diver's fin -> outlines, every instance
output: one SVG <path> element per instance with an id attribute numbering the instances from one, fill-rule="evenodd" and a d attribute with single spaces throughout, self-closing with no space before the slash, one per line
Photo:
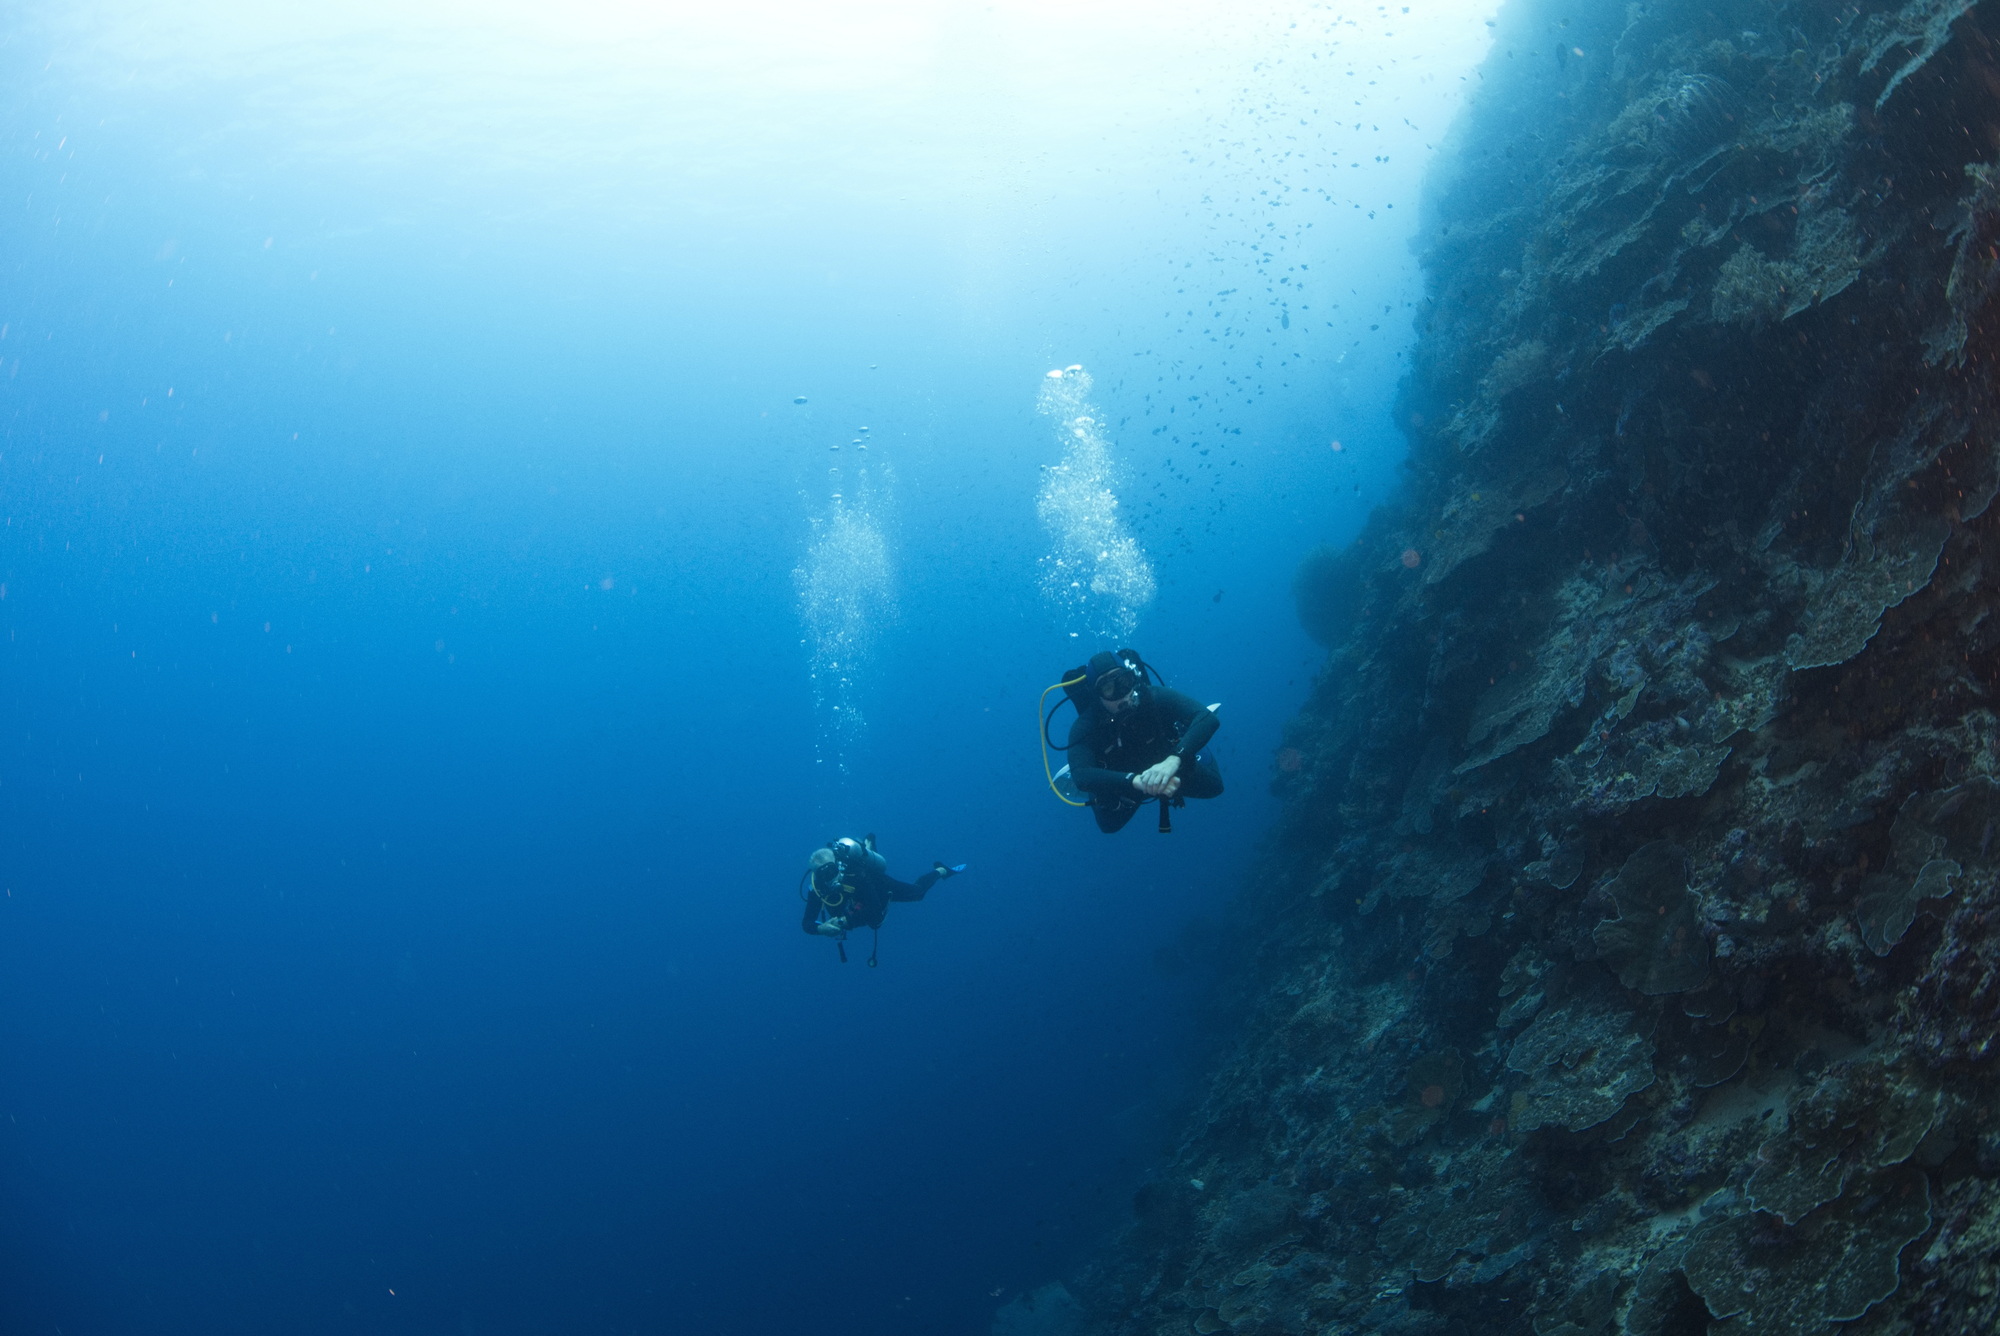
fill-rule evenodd
<path id="1" fill-rule="evenodd" d="M 1221 702 L 1210 703 L 1206 708 L 1211 712 L 1217 712 L 1221 707 Z"/>
<path id="2" fill-rule="evenodd" d="M 964 863 L 949 866 L 937 861 L 933 867 L 938 879 L 942 880 L 957 875 L 966 871 L 969 865 Z"/>

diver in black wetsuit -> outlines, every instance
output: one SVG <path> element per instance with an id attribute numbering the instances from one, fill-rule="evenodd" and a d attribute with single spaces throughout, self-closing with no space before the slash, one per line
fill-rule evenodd
<path id="1" fill-rule="evenodd" d="M 1219 726 L 1218 714 L 1185 694 L 1148 681 L 1137 656 L 1130 651 L 1093 654 L 1085 670 L 1087 688 L 1068 739 L 1069 777 L 1075 788 L 1087 794 L 1099 828 L 1107 834 L 1121 829 L 1145 801 L 1152 799 L 1212 798 L 1223 793 L 1223 782 L 1214 758 L 1200 754 Z"/>
<path id="2" fill-rule="evenodd" d="M 933 885 L 965 870 L 966 865 L 948 866 L 938 862 L 911 884 L 889 877 L 885 858 L 875 850 L 873 834 L 859 841 L 844 836 L 813 852 L 801 880 L 804 903 L 801 925 L 806 934 L 831 937 L 842 944 L 849 930 L 861 927 L 879 930 L 891 901 L 921 901 Z M 876 958 L 872 951 L 868 964 L 875 965 Z M 846 962 L 844 944 L 839 955 Z"/>

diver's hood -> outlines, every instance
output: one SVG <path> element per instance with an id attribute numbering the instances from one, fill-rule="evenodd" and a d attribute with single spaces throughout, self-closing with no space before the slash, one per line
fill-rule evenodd
<path id="1" fill-rule="evenodd" d="M 1131 667 L 1117 655 L 1108 651 L 1102 651 L 1091 656 L 1085 668 L 1087 684 L 1094 691 L 1099 680 L 1108 673 L 1120 668 Z"/>
<path id="2" fill-rule="evenodd" d="M 1092 656 L 1085 667 L 1087 699 L 1092 702 L 1101 702 L 1100 685 L 1107 678 L 1121 674 L 1127 676 L 1135 687 L 1143 688 L 1148 684 L 1143 661 L 1134 650 L 1126 649 L 1116 653 L 1100 652 Z"/>

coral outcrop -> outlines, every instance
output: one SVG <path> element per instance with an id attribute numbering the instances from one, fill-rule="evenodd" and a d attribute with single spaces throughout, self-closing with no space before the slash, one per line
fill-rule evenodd
<path id="1" fill-rule="evenodd" d="M 1407 484 L 1352 547 L 1315 553 L 1297 584 L 1302 618 L 1330 655 L 1272 777 L 1285 814 L 1243 911 L 1225 991 L 1226 1055 L 1123 1239 L 1075 1288 L 1103 1336 L 1474 1333 L 1513 1336 L 1993 1332 L 2000 1318 L 2000 519 L 2000 5 L 1957 0 L 1801 5 L 1752 0 L 1587 5 L 1508 0 L 1477 98 L 1454 133 L 1424 228 L 1428 294 L 1399 410 L 1412 447 Z"/>

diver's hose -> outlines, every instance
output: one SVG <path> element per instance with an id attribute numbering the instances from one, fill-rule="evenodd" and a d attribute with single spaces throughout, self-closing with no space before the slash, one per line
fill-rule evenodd
<path id="1" fill-rule="evenodd" d="M 1083 807 L 1090 804 L 1069 799 L 1056 786 L 1048 758 L 1049 742 L 1046 732 L 1047 723 L 1043 713 L 1043 705 L 1049 692 L 1079 684 L 1085 680 L 1085 674 L 1075 678 L 1053 684 L 1042 691 L 1037 707 L 1038 727 L 1038 739 L 1044 763 L 1045 775 L 1051 790 L 1059 800 L 1070 806 Z"/>

